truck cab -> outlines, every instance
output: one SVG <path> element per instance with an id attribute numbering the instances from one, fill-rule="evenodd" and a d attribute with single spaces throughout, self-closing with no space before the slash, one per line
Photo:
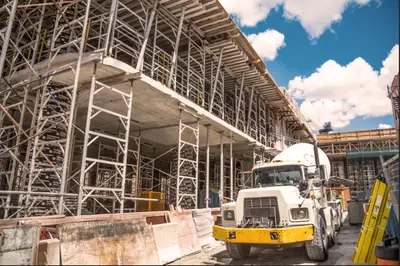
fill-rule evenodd
<path id="1" fill-rule="evenodd" d="M 225 203 L 221 207 L 221 223 L 213 227 L 214 238 L 225 241 L 228 252 L 233 259 L 244 259 L 249 253 L 252 245 L 274 245 L 283 246 L 287 245 L 306 246 L 307 252 L 311 260 L 322 261 L 326 260 L 329 246 L 334 243 L 334 210 L 328 206 L 324 189 L 325 180 L 321 179 L 321 170 L 324 176 L 328 176 L 330 168 L 317 166 L 313 154 L 313 145 L 301 143 L 291 147 L 274 158 L 271 163 L 259 162 L 252 168 L 251 188 L 239 191 L 236 202 Z M 326 164 L 327 158 L 325 154 L 320 154 Z"/>

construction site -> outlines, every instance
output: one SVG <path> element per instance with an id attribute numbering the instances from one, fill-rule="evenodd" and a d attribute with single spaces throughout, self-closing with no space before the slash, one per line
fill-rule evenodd
<path id="1" fill-rule="evenodd" d="M 296 101 L 277 85 L 264 63 L 231 17 L 217 0 L 74 0 L 68 1 L 4 0 L 0 6 L 0 215 L 0 233 L 3 243 L 0 249 L 0 264 L 165 264 L 198 251 L 205 245 L 215 241 L 212 236 L 212 224 L 221 213 L 221 204 L 236 201 L 240 190 L 253 187 L 252 169 L 257 161 L 267 162 L 293 144 L 318 142 L 331 161 L 333 176 L 354 181 L 350 188 L 352 195 L 372 189 L 374 178 L 383 171 L 383 163 L 398 154 L 398 79 L 391 92 L 396 129 L 375 130 L 315 135 L 308 118 L 301 113 Z M 168 254 L 161 252 L 167 250 L 161 236 L 177 239 L 177 250 Z M 124 243 L 137 250 L 128 256 Z M 113 238 L 101 244 L 99 239 L 108 237 Z M 6 239 L 16 239 L 8 246 Z"/>

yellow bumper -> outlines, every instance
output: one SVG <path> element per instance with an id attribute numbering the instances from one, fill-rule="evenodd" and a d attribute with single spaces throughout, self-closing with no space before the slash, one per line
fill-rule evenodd
<path id="1" fill-rule="evenodd" d="M 266 244 L 286 244 L 302 242 L 306 241 L 313 240 L 313 225 L 306 226 L 302 226 L 287 228 L 266 229 L 264 228 L 227 228 L 219 226 L 213 225 L 213 236 L 215 239 L 222 240 L 226 242 L 237 243 Z"/>

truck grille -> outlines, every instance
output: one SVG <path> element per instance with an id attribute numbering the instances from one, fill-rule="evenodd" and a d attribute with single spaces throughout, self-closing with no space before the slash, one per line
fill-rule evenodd
<path id="1" fill-rule="evenodd" d="M 280 221 L 279 214 L 278 202 L 276 197 L 264 197 L 260 198 L 244 198 L 244 221 L 247 225 L 254 226 L 257 224 L 261 226 L 272 227 L 276 227 Z"/>

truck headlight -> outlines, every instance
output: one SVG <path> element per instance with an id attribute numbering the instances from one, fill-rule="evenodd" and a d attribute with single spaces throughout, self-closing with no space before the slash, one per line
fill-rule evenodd
<path id="1" fill-rule="evenodd" d="M 309 217 L 308 209 L 306 208 L 294 208 L 296 209 L 291 209 L 291 215 L 294 220 L 299 220 L 308 219 Z"/>
<path id="2" fill-rule="evenodd" d="M 227 220 L 233 220 L 235 219 L 234 215 L 234 211 L 232 210 L 225 210 L 224 213 L 224 219 Z"/>

